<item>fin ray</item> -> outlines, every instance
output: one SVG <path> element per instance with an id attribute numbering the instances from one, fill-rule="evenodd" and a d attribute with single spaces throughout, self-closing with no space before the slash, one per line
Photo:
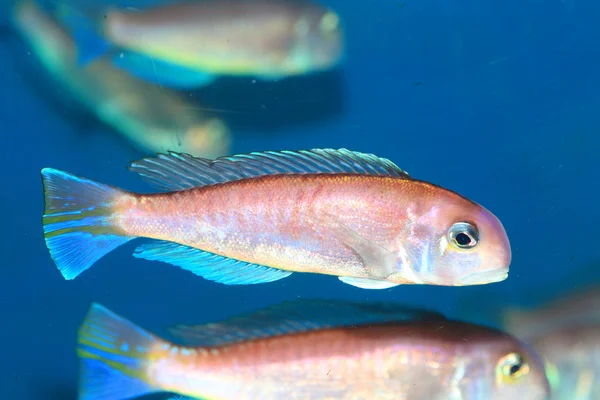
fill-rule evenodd
<path id="1" fill-rule="evenodd" d="M 115 200 L 122 192 L 118 189 L 105 185 L 58 170 L 44 167 L 41 172 L 44 190 L 45 209 L 43 219 L 44 237 L 51 256 L 65 279 L 70 280 L 75 278 L 101 258 L 118 247 L 133 239 L 132 237 L 118 235 L 112 224 L 112 206 Z"/>
<path id="2" fill-rule="evenodd" d="M 234 316 L 222 322 L 199 325 L 177 325 L 167 329 L 174 339 L 191 346 L 215 346 L 284 334 L 304 332 L 319 329 L 352 326 L 373 323 L 380 323 L 434 319 L 446 319 L 442 314 L 420 308 L 385 302 L 350 301 L 331 299 L 304 299 L 280 303 L 266 308 Z"/>
<path id="3" fill-rule="evenodd" d="M 228 285 L 242 285 L 266 283 L 276 281 L 290 276 L 292 272 L 250 263 L 225 257 L 186 246 L 171 242 L 163 241 L 159 241 L 138 246 L 135 251 L 134 257 L 148 260 L 165 262 L 189 271 L 208 280 Z"/>
<path id="4" fill-rule="evenodd" d="M 147 332 L 96 303 L 93 303 L 79 331 L 77 351 L 80 362 L 80 377 L 79 400 L 113 400 L 136 397 L 152 393 L 158 390 L 147 383 L 145 372 L 146 359 L 154 344 L 159 340 Z"/>
<path id="5" fill-rule="evenodd" d="M 182 190 L 194 187 L 216 184 L 243 179 L 275 174 L 336 173 L 350 173 L 389 176 L 410 179 L 409 175 L 389 160 L 370 154 L 356 152 L 345 149 L 315 149 L 295 151 L 274 151 L 256 152 L 223 157 L 212 160 L 191 156 L 187 154 L 172 152 L 142 159 L 134 162 L 129 166 L 130 170 L 139 174 L 141 178 L 161 189 L 170 190 Z"/>

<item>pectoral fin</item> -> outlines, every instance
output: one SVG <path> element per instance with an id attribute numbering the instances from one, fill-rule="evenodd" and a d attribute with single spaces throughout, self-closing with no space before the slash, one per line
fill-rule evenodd
<path id="1" fill-rule="evenodd" d="M 363 236 L 351 228 L 341 222 L 335 215 L 328 213 L 322 213 L 318 223 L 322 226 L 316 229 L 325 229 L 328 234 L 332 234 L 336 236 L 342 244 L 347 246 L 353 250 L 360 258 L 369 277 L 376 281 L 382 281 L 389 277 L 395 270 L 398 258 L 396 254 Z M 346 283 L 352 283 L 342 280 Z"/>

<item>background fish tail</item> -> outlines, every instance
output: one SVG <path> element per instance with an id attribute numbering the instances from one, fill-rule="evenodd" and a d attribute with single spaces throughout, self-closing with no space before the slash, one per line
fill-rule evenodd
<path id="1" fill-rule="evenodd" d="M 100 12 L 97 6 L 94 11 L 89 7 L 83 7 L 72 1 L 63 0 L 56 2 L 54 14 L 60 23 L 68 29 L 73 37 L 77 46 L 77 61 L 79 66 L 84 66 L 110 52 L 113 50 L 113 44 L 104 38 L 103 33 L 103 28 L 104 13 Z"/>
<path id="2" fill-rule="evenodd" d="M 79 400 L 118 400 L 138 397 L 161 390 L 147 382 L 147 376 L 146 372 L 153 347 L 160 343 L 159 339 L 127 320 L 113 313 L 99 304 L 93 304 L 90 309 L 79 331 L 77 352 L 80 359 L 80 375 Z"/>
<path id="3" fill-rule="evenodd" d="M 54 261 L 65 279 L 73 279 L 93 265 L 101 257 L 134 238 L 127 236 L 123 236 L 115 226 L 113 207 L 115 201 L 123 194 L 121 190 L 86 179 L 77 177 L 65 172 L 48 168 L 41 171 L 44 188 L 45 208 L 43 219 L 44 233 L 46 244 Z"/>

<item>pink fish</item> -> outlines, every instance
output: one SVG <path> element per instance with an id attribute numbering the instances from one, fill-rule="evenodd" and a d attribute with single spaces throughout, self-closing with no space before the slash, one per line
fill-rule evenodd
<path id="1" fill-rule="evenodd" d="M 171 152 L 135 162 L 129 168 L 169 192 L 150 194 L 136 194 L 50 168 L 42 169 L 45 192 L 45 213 L 43 220 L 46 243 L 52 257 L 65 279 L 73 279 L 110 251 L 135 238 L 143 237 L 159 241 L 137 247 L 134 257 L 168 262 L 210 280 L 227 284 L 254 284 L 279 280 L 297 272 L 337 275 L 342 282 L 362 288 L 380 289 L 405 284 L 424 284 L 454 286 L 484 284 L 507 279 L 511 255 L 510 244 L 501 222 L 488 210 L 454 192 L 413 178 L 389 160 L 348 150 L 316 149 L 312 150 L 253 153 L 209 160 Z"/>
<path id="2" fill-rule="evenodd" d="M 476 325 L 449 320 L 436 313 L 378 303 L 309 300 L 281 304 L 224 321 L 196 326 L 176 326 L 168 330 L 178 343 L 173 343 L 150 333 L 97 304 L 92 306 L 79 332 L 77 352 L 81 362 L 79 400 L 121 400 L 166 391 L 193 398 L 219 400 L 458 400 L 547 400 L 550 392 L 541 359 L 528 345 L 500 331 Z"/>

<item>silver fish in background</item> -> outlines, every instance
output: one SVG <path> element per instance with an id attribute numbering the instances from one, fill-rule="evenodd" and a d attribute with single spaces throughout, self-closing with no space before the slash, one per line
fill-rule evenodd
<path id="1" fill-rule="evenodd" d="M 580 290 L 573 291 L 564 295 L 547 302 L 540 307 L 532 309 L 507 308 L 504 312 L 504 326 L 510 327 L 513 332 L 522 337 L 528 338 L 547 333 L 555 329 L 575 324 L 587 324 L 591 323 L 600 324 L 600 285 L 596 285 Z"/>
<path id="2" fill-rule="evenodd" d="M 171 91 L 144 82 L 113 66 L 109 59 L 100 59 L 83 67 L 77 64 L 77 49 L 73 40 L 64 29 L 33 0 L 24 0 L 18 2 L 13 11 L 13 23 L 44 66 L 61 86 L 72 94 L 102 121 L 119 132 L 142 152 L 152 153 L 170 150 L 174 150 L 205 157 L 216 157 L 228 154 L 231 140 L 228 127 L 221 119 L 207 115 L 194 105 L 185 101 L 183 97 Z"/>
<path id="3" fill-rule="evenodd" d="M 193 326 L 180 325 L 170 328 L 169 333 L 181 344 L 175 344 L 151 333 L 98 304 L 92 305 L 79 331 L 77 352 L 81 363 L 79 400 L 123 400 L 159 392 L 173 392 L 185 397 L 227 400 L 376 400 L 547 400 L 549 388 L 541 360 L 527 345 L 500 331 L 476 325 L 450 320 L 437 313 L 392 304 L 313 299 L 284 303 L 219 322 Z"/>
<path id="4" fill-rule="evenodd" d="M 80 63 L 84 64 L 107 53 L 116 55 L 113 59 L 115 65 L 128 70 L 138 77 L 166 86 L 181 88 L 197 88 L 211 83 L 219 76 L 248 76 L 265 80 L 273 80 L 333 69 L 341 63 L 344 52 L 344 36 L 339 15 L 329 8 L 307 0 L 219 0 L 183 1 L 134 10 L 113 6 L 79 6 L 75 0 L 60 0 L 56 8 L 56 15 L 70 30 L 77 40 Z"/>
<path id="5" fill-rule="evenodd" d="M 551 400 L 600 400 L 600 323 L 591 325 L 573 325 L 554 330 L 545 335 L 541 335 L 528 341 L 546 361 L 546 367 L 552 388 Z"/>
<path id="6" fill-rule="evenodd" d="M 561 297 L 535 309 L 526 310 L 516 309 L 507 309 L 504 314 L 504 327 L 509 332 L 531 344 L 545 360 L 548 377 L 552 386 L 552 400 L 596 400 L 600 398 L 600 288 L 596 286 Z"/>

